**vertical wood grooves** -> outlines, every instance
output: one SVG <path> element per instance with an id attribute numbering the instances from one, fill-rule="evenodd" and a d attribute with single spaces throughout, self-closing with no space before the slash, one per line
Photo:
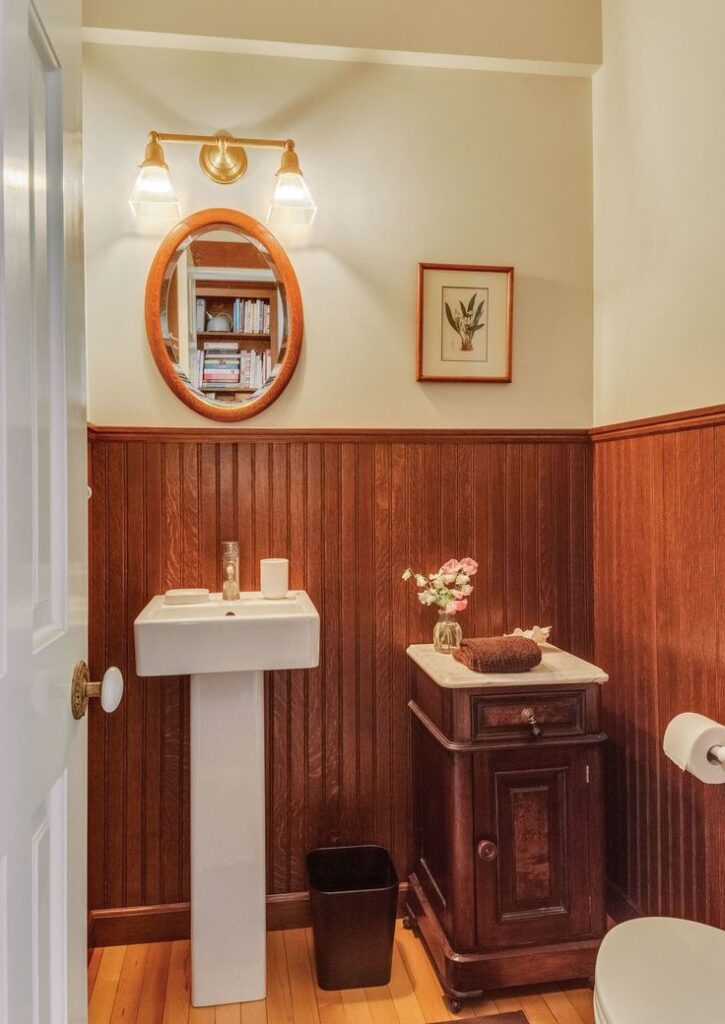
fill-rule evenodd
<path id="1" fill-rule="evenodd" d="M 127 440 L 95 429 L 90 440 L 94 493 L 90 504 L 91 570 L 90 661 L 94 675 L 116 662 L 124 673 L 127 697 L 113 717 L 90 711 L 89 909 L 186 902 L 189 897 L 189 697 L 186 677 L 139 681 L 135 673 L 133 621 L 151 595 L 172 586 L 220 587 L 220 540 L 239 536 L 241 585 L 248 590 L 259 585 L 258 560 L 271 554 L 291 557 L 292 586 L 307 588 L 322 614 L 321 660 L 318 670 L 271 673 L 266 680 L 267 796 L 267 876 L 269 891 L 282 894 L 304 888 L 304 854 L 316 844 L 375 841 L 390 848 L 402 878 L 408 873 L 411 844 L 409 800 L 408 643 L 430 640 L 436 612 L 419 606 L 414 588 L 399 579 L 406 564 L 429 570 L 451 555 L 471 554 L 481 565 L 473 600 L 460 622 L 468 635 L 510 631 L 517 625 L 552 624 L 558 644 L 591 657 L 589 440 L 585 438 L 431 439 L 392 433 L 329 438 L 271 434 L 264 439 L 221 437 L 210 441 L 133 433 Z"/>
<path id="2" fill-rule="evenodd" d="M 725 718 L 725 564 L 722 557 L 725 528 L 725 424 L 719 423 L 604 438 L 595 445 L 594 564 L 596 659 L 611 675 L 604 692 L 605 730 L 610 737 L 608 859 L 612 885 L 641 913 L 680 916 L 725 927 L 725 799 L 720 787 L 707 787 L 679 769 L 662 754 L 662 738 L 668 722 L 682 711 L 695 711 L 722 722 Z"/>

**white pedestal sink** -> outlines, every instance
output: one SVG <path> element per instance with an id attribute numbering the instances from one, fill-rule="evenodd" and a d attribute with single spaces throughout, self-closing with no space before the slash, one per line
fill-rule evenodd
<path id="1" fill-rule="evenodd" d="M 263 671 L 315 667 L 319 659 L 319 615 L 305 591 L 290 591 L 285 599 L 265 600 L 259 592 L 242 593 L 238 601 L 223 601 L 219 594 L 200 604 L 166 605 L 163 596 L 154 597 L 135 621 L 136 669 L 140 676 L 191 675 L 191 922 L 192 1002 L 195 1007 L 263 999 L 265 993 L 265 811 Z"/>

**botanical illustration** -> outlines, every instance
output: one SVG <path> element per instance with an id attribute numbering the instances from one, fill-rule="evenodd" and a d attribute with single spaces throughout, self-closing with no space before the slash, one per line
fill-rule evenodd
<path id="1" fill-rule="evenodd" d="M 442 359 L 464 359 L 487 360 L 488 288 L 475 289 L 456 287 L 443 287 L 442 296 L 444 321 L 442 327 Z M 454 336 L 448 332 L 446 324 L 453 330 Z"/>

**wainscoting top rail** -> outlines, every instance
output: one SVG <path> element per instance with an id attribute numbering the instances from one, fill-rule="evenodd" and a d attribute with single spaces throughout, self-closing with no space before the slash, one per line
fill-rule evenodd
<path id="1" fill-rule="evenodd" d="M 579 443 L 588 437 L 589 429 L 444 429 L 440 430 L 404 428 L 235 428 L 111 426 L 89 424 L 88 429 L 89 440 L 101 438 L 105 441 L 128 441 L 221 443 L 268 442 L 283 441 L 293 442 L 364 443 L 464 443 L 474 441 L 481 443 Z"/>
<path id="2" fill-rule="evenodd" d="M 595 443 L 612 440 L 619 440 L 655 434 L 716 426 L 725 423 L 725 404 L 723 404 L 630 421 L 606 425 L 593 428 L 588 432 Z"/>

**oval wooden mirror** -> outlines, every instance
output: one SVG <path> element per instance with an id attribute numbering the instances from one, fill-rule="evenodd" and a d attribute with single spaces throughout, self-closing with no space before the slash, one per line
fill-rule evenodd
<path id="1" fill-rule="evenodd" d="M 295 272 L 281 244 L 259 221 L 238 211 L 220 208 L 200 211 L 181 220 L 163 240 L 153 260 L 147 280 L 145 306 L 147 335 L 154 360 L 168 386 L 185 404 L 206 417 L 221 421 L 233 421 L 248 418 L 268 407 L 283 391 L 295 370 L 301 348 L 303 328 L 301 295 Z"/>

